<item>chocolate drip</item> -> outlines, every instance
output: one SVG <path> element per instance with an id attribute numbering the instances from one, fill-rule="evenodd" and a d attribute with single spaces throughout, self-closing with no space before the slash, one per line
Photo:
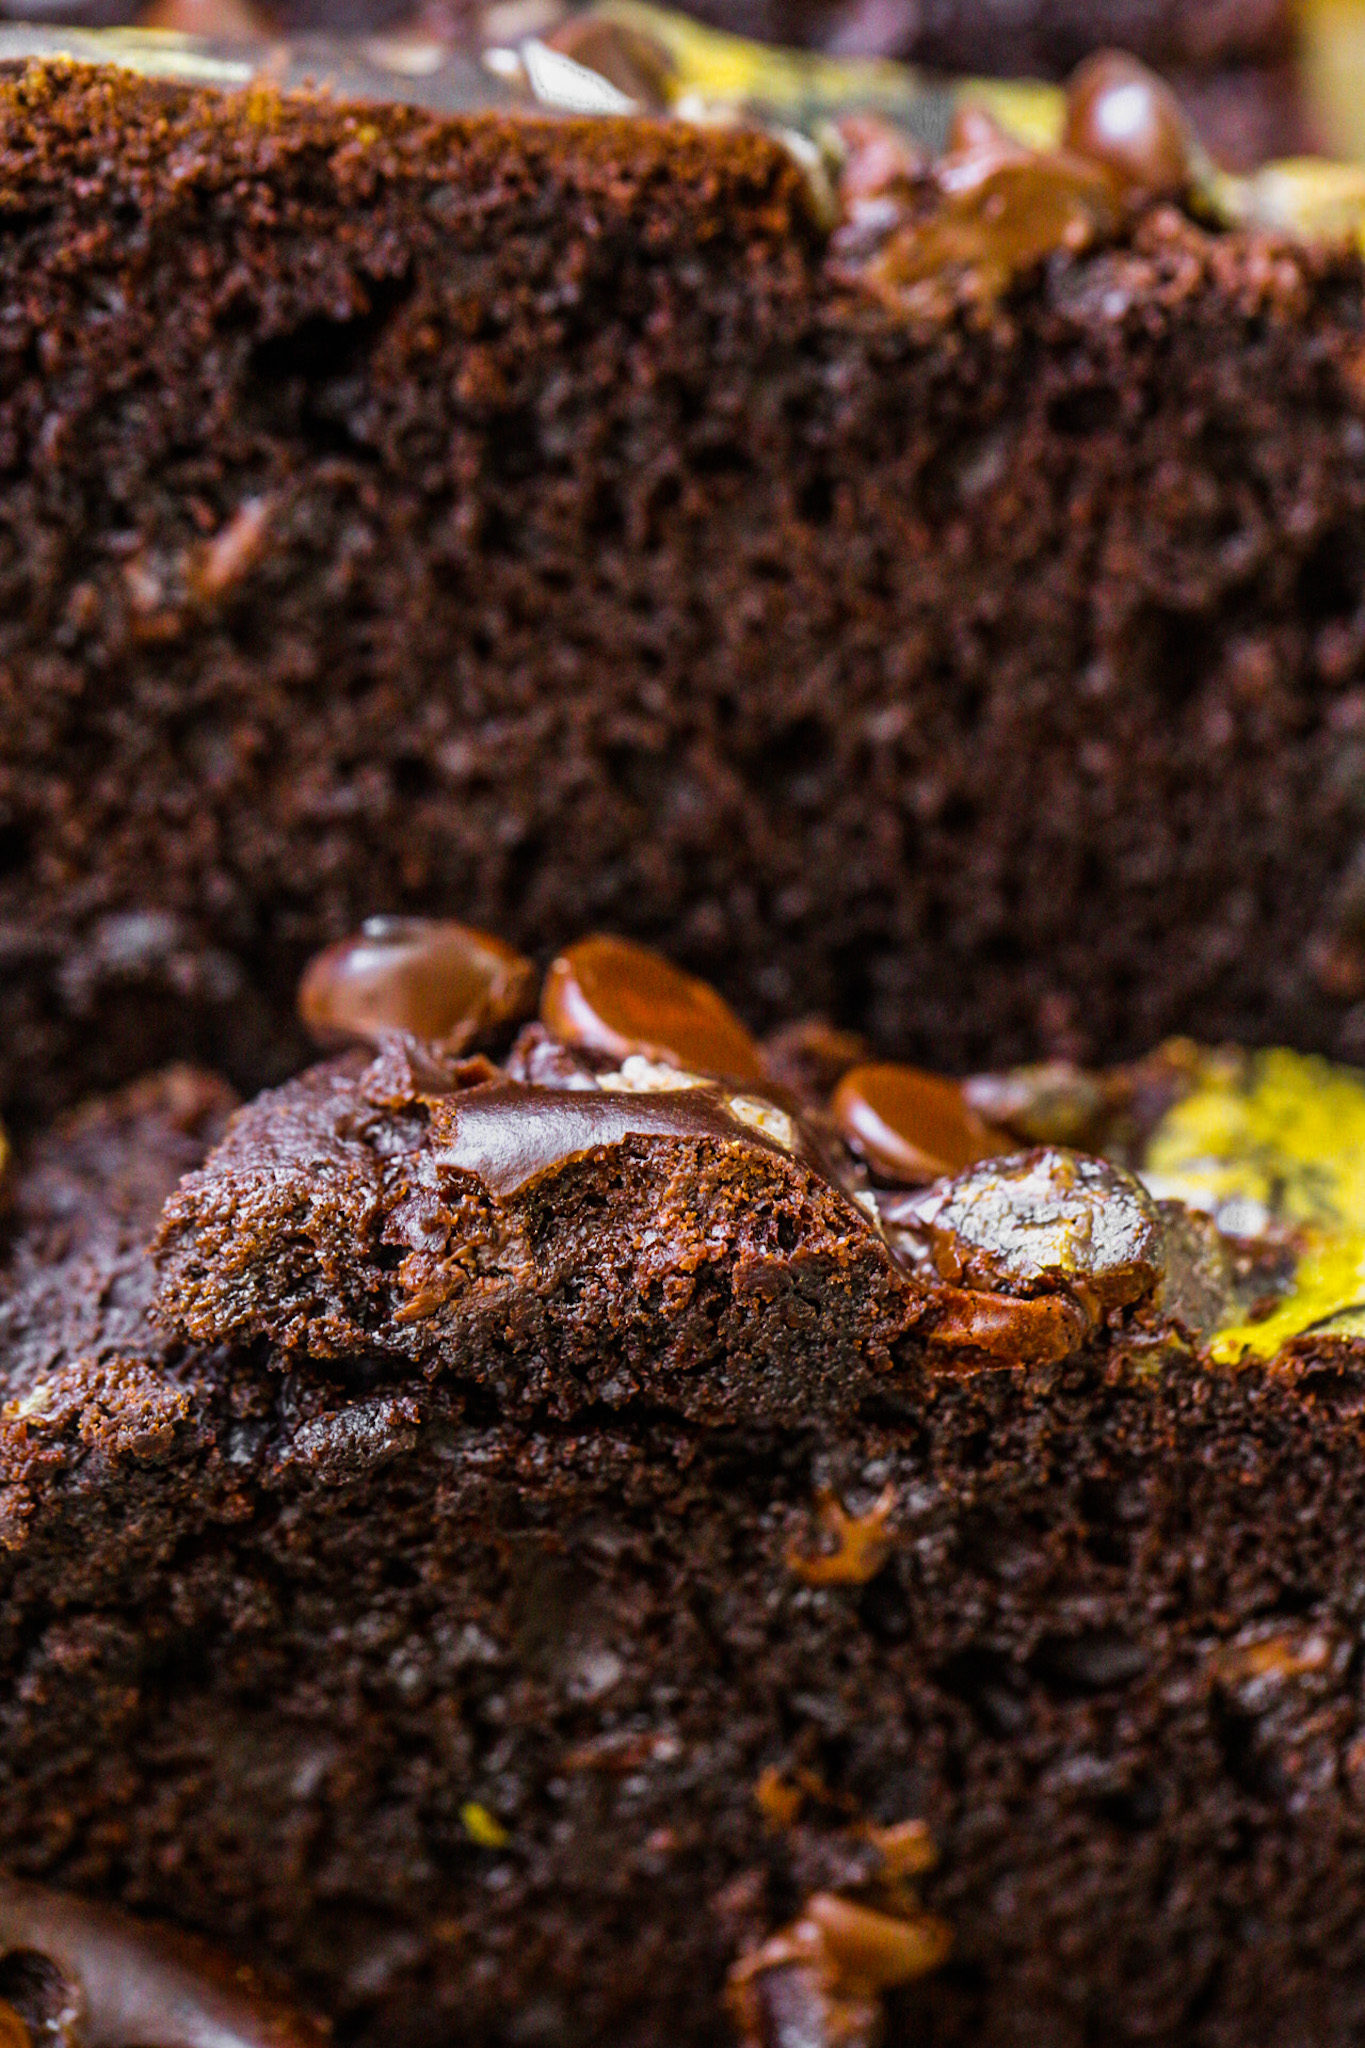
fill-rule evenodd
<path id="1" fill-rule="evenodd" d="M 506 1083 L 471 1091 L 452 1102 L 444 1137 L 435 1154 L 438 1164 L 476 1175 L 497 1198 L 513 1197 L 535 1179 L 584 1155 L 634 1139 L 669 1138 L 756 1147 L 783 1157 L 795 1157 L 824 1176 L 819 1158 L 795 1119 L 766 1097 L 724 1093 L 709 1087 L 646 1093 L 535 1088 Z"/>

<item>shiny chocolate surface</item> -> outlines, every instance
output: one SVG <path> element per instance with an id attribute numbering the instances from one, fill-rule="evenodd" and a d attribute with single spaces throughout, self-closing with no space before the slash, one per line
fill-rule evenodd
<path id="1" fill-rule="evenodd" d="M 1171 89 L 1145 66 L 1121 52 L 1105 50 L 1084 61 L 1069 82 L 1063 147 L 1108 169 L 1123 187 L 1138 195 L 1177 197 L 1189 187 L 1192 170 L 1193 137 L 1187 121 Z"/>
<path id="2" fill-rule="evenodd" d="M 300 982 L 298 1005 L 302 1019 L 320 1045 L 358 1041 L 374 1043 L 387 1032 L 399 1031 L 459 1049 L 484 1032 L 528 1014 L 534 1002 L 535 971 L 531 963 L 500 939 L 454 921 L 414 917 L 374 917 L 358 933 L 331 946 L 310 961 Z"/>
<path id="3" fill-rule="evenodd" d="M 567 948 L 551 965 L 542 994 L 541 1019 L 566 1044 L 585 1046 L 620 1059 L 635 1055 L 699 1073 L 722 1075 L 739 1080 L 760 1080 L 764 1071 L 761 1053 L 751 1034 L 715 990 L 648 949 L 612 935 L 594 935 Z"/>
<path id="4" fill-rule="evenodd" d="M 642 1093 L 533 1088 L 506 1082 L 450 1098 L 434 1148 L 435 1163 L 477 1176 L 496 1197 L 515 1196 L 536 1179 L 600 1149 L 617 1146 L 633 1138 L 693 1140 L 760 1150 L 813 1164 L 794 1119 L 765 1100 L 708 1088 Z"/>
<path id="5" fill-rule="evenodd" d="M 263 1988 L 253 1971 L 172 1930 L 145 1926 L 118 1912 L 0 1874 L 0 1969 L 20 1983 L 0 2010 L 0 2041 L 4 2048 L 104 2048 L 324 2048 L 326 2032 Z"/>
<path id="6" fill-rule="evenodd" d="M 958 1171 L 982 1159 L 1013 1149 L 1013 1141 L 987 1124 L 969 1105 L 958 1082 L 903 1064 L 886 1062 L 857 1065 L 844 1076 L 833 1096 L 832 1111 L 843 1140 L 883 1179 L 909 1185 L 927 1182 Z"/>

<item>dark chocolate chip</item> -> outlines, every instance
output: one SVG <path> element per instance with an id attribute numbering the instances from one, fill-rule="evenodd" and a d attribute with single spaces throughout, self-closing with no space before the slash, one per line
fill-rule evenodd
<path id="1" fill-rule="evenodd" d="M 1010 1365 L 1043 1364 L 1061 1361 L 1082 1346 L 1090 1328 L 1084 1311 L 1065 1294 L 1023 1297 L 945 1286 L 933 1290 L 933 1318 L 925 1331 L 930 1345 L 981 1352 Z"/>
<path id="2" fill-rule="evenodd" d="M 527 1014 L 534 1001 L 535 972 L 530 962 L 499 939 L 457 922 L 413 917 L 378 917 L 367 920 L 359 933 L 327 948 L 308 963 L 299 988 L 299 1012 L 316 1041 L 327 1046 L 354 1040 L 375 1043 L 395 1030 L 459 1050 L 481 1035 Z"/>
<path id="3" fill-rule="evenodd" d="M 1075 154 L 1105 167 L 1130 193 L 1178 198 L 1189 186 L 1193 167 L 1192 133 L 1183 112 L 1171 89 L 1136 59 L 1119 51 L 1101 51 L 1085 59 L 1068 82 L 1064 147 Z"/>
<path id="4" fill-rule="evenodd" d="M 906 1185 L 927 1183 L 1014 1148 L 1010 1139 L 989 1127 L 968 1104 L 960 1084 L 901 1063 L 875 1063 L 854 1067 L 844 1077 L 833 1095 L 832 1112 L 846 1143 L 883 1179 Z"/>
<path id="5" fill-rule="evenodd" d="M 143 1925 L 115 1912 L 0 1875 L 0 1968 L 27 1984 L 37 2001 L 31 2013 L 21 2009 L 22 1988 L 0 2006 L 0 2041 L 4 2048 L 27 2048 L 31 2039 L 98 2048 L 247 2048 L 323 2048 L 326 2035 L 294 2008 L 266 1991 L 251 1970 L 174 1931 Z M 55 2005 L 44 1986 L 59 1991 Z"/>
<path id="6" fill-rule="evenodd" d="M 914 286 L 957 278 L 972 280 L 977 293 L 988 298 L 1004 290 L 1015 277 L 1058 253 L 1079 254 L 1113 233 L 1119 224 L 1119 208 L 1112 175 L 1102 166 L 1071 151 L 1032 151 L 1010 139 L 982 109 L 964 106 L 955 117 L 951 148 L 933 169 L 940 200 L 931 210 L 910 220 L 890 238 L 862 274 L 872 287 L 895 297 Z"/>
<path id="7" fill-rule="evenodd" d="M 552 963 L 542 993 L 541 1016 L 548 1028 L 565 1043 L 592 1048 L 622 1060 L 634 1055 L 689 1071 L 749 1081 L 761 1079 L 764 1071 L 758 1044 L 716 991 L 642 946 L 614 937 L 596 934 L 570 947 Z"/>

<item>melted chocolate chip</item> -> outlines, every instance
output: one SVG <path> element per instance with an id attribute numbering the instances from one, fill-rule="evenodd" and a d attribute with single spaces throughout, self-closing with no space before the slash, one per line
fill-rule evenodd
<path id="1" fill-rule="evenodd" d="M 588 1154 L 636 1138 L 675 1138 L 757 1146 L 821 1169 L 795 1119 L 766 1098 L 728 1093 L 706 1086 L 669 1093 L 563 1090 L 506 1083 L 474 1090 L 456 1100 L 435 1163 L 476 1176 L 496 1197 L 513 1196 L 539 1176 Z"/>
<path id="2" fill-rule="evenodd" d="M 1015 277 L 1060 252 L 1079 254 L 1115 232 L 1120 216 L 1112 178 L 1097 164 L 1068 150 L 1033 152 L 1012 141 L 982 109 L 962 107 L 956 116 L 951 147 L 934 169 L 939 204 L 901 226 L 867 266 L 864 276 L 873 287 L 897 296 L 914 286 L 944 279 L 969 279 L 979 294 L 990 297 L 1006 289 Z"/>
<path id="3" fill-rule="evenodd" d="M 975 1167 L 924 1201 L 923 1222 L 938 1273 L 953 1286 L 1021 1297 L 1060 1291 L 1071 1295 L 1096 1320 L 1108 1310 L 1134 1301 L 1154 1290 L 1163 1273 L 1162 1230 L 1155 1204 L 1135 1177 L 1105 1161 L 1058 1149 L 1044 1149 Z"/>
<path id="4" fill-rule="evenodd" d="M 1023 1297 L 948 1287 L 934 1289 L 932 1320 L 926 1325 L 926 1338 L 931 1345 L 980 1352 L 1010 1365 L 1054 1363 L 1067 1357 L 1082 1346 L 1090 1328 L 1085 1312 L 1065 1294 Z"/>
<path id="5" fill-rule="evenodd" d="M 0 2041 L 4 2048 L 28 2048 L 39 2041 L 61 2048 L 323 2048 L 325 2034 L 294 2009 L 266 1992 L 249 1969 L 221 1956 L 190 1937 L 140 1924 L 118 1913 L 0 1875 L 0 1972 L 9 1971 L 11 1997 L 0 2006 Z"/>
<path id="6" fill-rule="evenodd" d="M 875 1063 L 855 1067 L 846 1074 L 833 1095 L 831 1110 L 846 1143 L 883 1179 L 906 1185 L 927 1183 L 1013 1148 L 1010 1139 L 990 1128 L 969 1105 L 958 1083 L 899 1063 Z"/>
<path id="7" fill-rule="evenodd" d="M 460 1050 L 480 1035 L 524 1016 L 535 998 L 533 965 L 499 939 L 456 922 L 412 917 L 369 918 L 358 934 L 332 945 L 309 961 L 299 986 L 299 1014 L 317 1042 L 326 1045 L 355 1040 L 376 1043 L 388 1032 L 401 1031 Z"/>
<path id="8" fill-rule="evenodd" d="M 697 1073 L 720 1075 L 739 1080 L 759 1080 L 763 1074 L 762 1058 L 755 1040 L 714 989 L 649 950 L 622 939 L 597 934 L 570 947 L 552 963 L 542 992 L 541 1015 L 546 1026 L 563 1042 L 604 1052 L 619 1060 L 635 1055 Z"/>
<path id="9" fill-rule="evenodd" d="M 1189 187 L 1192 171 L 1193 147 L 1190 127 L 1171 89 L 1137 60 L 1119 51 L 1097 52 L 1080 65 L 1068 83 L 1064 147 L 1076 155 L 1106 168 L 1126 190 L 1139 195 L 1178 197 Z"/>

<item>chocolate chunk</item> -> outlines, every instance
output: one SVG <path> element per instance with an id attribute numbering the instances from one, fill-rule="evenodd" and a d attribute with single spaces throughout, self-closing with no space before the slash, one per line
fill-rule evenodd
<path id="1" fill-rule="evenodd" d="M 1110 1309 L 1133 1302 L 1154 1289 L 1163 1272 L 1162 1228 L 1154 1202 L 1134 1176 L 1105 1161 L 1051 1147 L 972 1168 L 924 1204 L 924 1223 L 938 1274 L 952 1285 L 1006 1295 L 1069 1294 L 1096 1320 Z"/>
<path id="2" fill-rule="evenodd" d="M 1238 1281 L 1231 1248 L 1211 1218 L 1172 1200 L 1159 1203 L 1163 1232 L 1164 1277 L 1152 1303 L 1156 1314 L 1179 1327 L 1195 1343 L 1236 1319 L 1239 1296 Z"/>
<path id="3" fill-rule="evenodd" d="M 1090 1328 L 1086 1313 L 1068 1296 L 1060 1294 L 1024 1297 L 951 1287 L 934 1289 L 932 1319 L 924 1331 L 930 1345 L 981 1352 L 1011 1366 L 1060 1362 L 1082 1346 Z"/>
<path id="4" fill-rule="evenodd" d="M 1118 226 L 1119 214 L 1112 178 L 1097 164 L 1070 151 L 1034 152 L 1013 141 L 981 109 L 963 108 L 956 119 L 951 148 L 934 169 L 940 200 L 933 209 L 904 223 L 865 268 L 866 282 L 896 298 L 914 286 L 955 280 L 968 281 L 977 295 L 990 299 L 1006 289 L 1015 277 L 1058 253 L 1078 254 L 1110 236 Z"/>
<path id="5" fill-rule="evenodd" d="M 808 1897 L 797 1919 L 731 1968 L 727 2002 L 745 2048 L 874 2048 L 882 2033 L 881 1996 L 936 1969 L 946 1958 L 952 1942 L 945 1924 L 923 1910 L 909 1892 L 894 1898 L 894 1910 L 829 1891 Z"/>
<path id="6" fill-rule="evenodd" d="M 0 1875 L 0 1977 L 7 1995 L 0 2009 L 0 2041 L 4 2048 L 28 2048 L 40 2041 L 62 2048 L 322 2048 L 327 2035 L 295 2009 L 268 1992 L 250 1969 L 173 1930 L 143 1926 L 124 1915 Z"/>
<path id="7" fill-rule="evenodd" d="M 1177 197 L 1189 187 L 1193 165 L 1193 138 L 1182 109 L 1168 86 L 1136 59 L 1119 51 L 1103 51 L 1086 58 L 1068 82 L 1064 148 L 1107 169 L 1124 189 L 1135 195 Z"/>
<path id="8" fill-rule="evenodd" d="M 990 1128 L 970 1106 L 959 1083 L 903 1064 L 877 1063 L 857 1066 L 844 1075 L 832 1099 L 832 1112 L 844 1141 L 883 1179 L 905 1185 L 924 1184 L 1013 1149 L 1010 1138 Z"/>
<path id="9" fill-rule="evenodd" d="M 355 1040 L 375 1043 L 388 1032 L 405 1032 L 459 1050 L 479 1036 L 526 1014 L 535 997 L 533 964 L 499 939 L 457 922 L 413 917 L 375 917 L 366 921 L 360 932 L 325 949 L 310 961 L 300 983 L 298 1004 L 301 1017 L 316 1040 L 325 1046 Z"/>
<path id="10" fill-rule="evenodd" d="M 542 993 L 541 1016 L 548 1028 L 566 1044 L 586 1046 L 622 1059 L 635 1055 L 691 1071 L 753 1081 L 763 1077 L 763 1060 L 755 1040 L 714 989 L 646 948 L 616 937 L 596 934 L 570 947 L 551 964 Z"/>

